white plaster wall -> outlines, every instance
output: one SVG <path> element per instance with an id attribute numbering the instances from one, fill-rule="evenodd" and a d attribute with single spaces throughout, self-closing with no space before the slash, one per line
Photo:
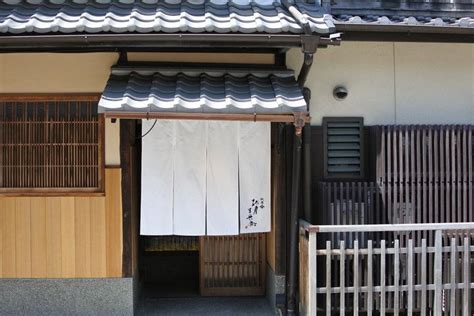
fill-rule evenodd
<path id="1" fill-rule="evenodd" d="M 473 89 L 474 75 L 474 45 L 433 44 L 397 43 L 395 47 L 396 93 L 396 122 L 401 124 L 418 123 L 437 123 L 446 124 L 455 123 L 464 124 L 473 123 L 474 95 Z"/>
<path id="2" fill-rule="evenodd" d="M 312 125 L 320 125 L 323 116 L 363 116 L 366 125 L 387 124 L 474 124 L 474 45 L 469 44 L 353 42 L 343 42 L 341 46 L 319 50 L 315 56 L 315 61 L 306 85 L 312 90 L 311 111 Z M 294 49 L 287 54 L 287 63 L 290 68 L 300 70 L 302 54 L 299 50 Z M 347 99 L 338 102 L 332 95 L 332 89 L 339 84 L 345 86 L 349 92 Z"/>

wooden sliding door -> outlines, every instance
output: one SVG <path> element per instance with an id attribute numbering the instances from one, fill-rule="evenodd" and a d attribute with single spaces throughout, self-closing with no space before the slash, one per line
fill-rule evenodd
<path id="1" fill-rule="evenodd" d="M 265 293 L 265 234 L 260 233 L 256 234 L 245 234 L 237 236 L 206 236 L 200 238 L 200 287 L 201 295 L 206 296 L 239 296 L 262 295 Z"/>

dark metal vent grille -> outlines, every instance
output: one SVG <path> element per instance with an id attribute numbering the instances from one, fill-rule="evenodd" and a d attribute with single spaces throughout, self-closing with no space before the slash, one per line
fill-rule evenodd
<path id="1" fill-rule="evenodd" d="M 332 178 L 359 178 L 363 176 L 362 150 L 363 142 L 363 118 L 323 118 L 325 157 L 325 177 Z"/>

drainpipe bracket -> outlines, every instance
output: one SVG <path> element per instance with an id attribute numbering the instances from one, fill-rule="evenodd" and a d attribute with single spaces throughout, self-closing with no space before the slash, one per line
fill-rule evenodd
<path id="1" fill-rule="evenodd" d="M 128 55 L 127 51 L 123 50 L 120 50 L 119 53 L 119 57 L 117 63 L 117 64 L 122 65 L 127 63 L 128 61 Z"/>
<path id="2" fill-rule="evenodd" d="M 319 44 L 320 36 L 318 35 L 301 35 L 301 42 L 302 52 L 306 54 L 312 54 L 316 53 Z"/>
<path id="3" fill-rule="evenodd" d="M 303 128 L 308 120 L 309 120 L 309 117 L 307 112 L 297 112 L 293 113 L 294 117 L 294 121 L 295 131 L 296 136 L 301 136 Z"/>

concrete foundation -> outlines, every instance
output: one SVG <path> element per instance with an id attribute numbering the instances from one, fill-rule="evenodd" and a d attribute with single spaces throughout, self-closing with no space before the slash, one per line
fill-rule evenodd
<path id="1" fill-rule="evenodd" d="M 272 268 L 267 265 L 266 286 L 266 296 L 269 303 L 276 315 L 281 314 L 280 310 L 284 309 L 285 303 L 285 276 L 280 275 L 276 275 Z"/>
<path id="2" fill-rule="evenodd" d="M 0 279 L 0 315 L 134 315 L 134 283 L 133 278 L 109 278 L 107 279 Z"/>

